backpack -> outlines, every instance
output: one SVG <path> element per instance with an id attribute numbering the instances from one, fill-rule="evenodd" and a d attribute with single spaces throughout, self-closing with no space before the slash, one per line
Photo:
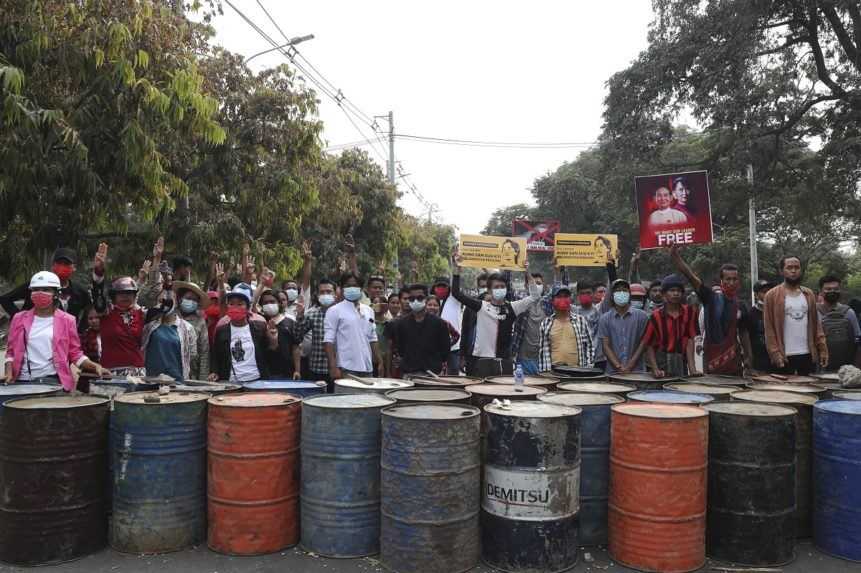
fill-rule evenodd
<path id="1" fill-rule="evenodd" d="M 820 318 L 825 335 L 829 354 L 829 359 L 827 370 L 836 370 L 842 365 L 854 363 L 856 348 L 855 335 L 851 324 L 847 316 L 850 307 L 839 303 L 834 309 L 830 311 L 823 307 L 819 307 Z"/>

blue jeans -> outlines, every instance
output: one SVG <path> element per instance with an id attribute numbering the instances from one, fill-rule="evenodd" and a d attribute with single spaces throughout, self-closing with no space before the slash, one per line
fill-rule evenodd
<path id="1" fill-rule="evenodd" d="M 524 375 L 539 375 L 538 360 L 521 359 L 516 364 L 520 365 L 523 371 Z"/>

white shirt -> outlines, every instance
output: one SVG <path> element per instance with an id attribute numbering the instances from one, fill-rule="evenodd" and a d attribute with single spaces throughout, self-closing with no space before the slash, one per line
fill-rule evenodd
<path id="1" fill-rule="evenodd" d="M 498 306 L 486 301 L 482 301 L 482 307 L 476 314 L 475 339 L 473 351 L 474 356 L 482 358 L 497 358 L 497 342 L 499 331 L 499 322 L 506 319 L 505 305 Z M 530 296 L 510 303 L 515 317 L 525 311 L 533 304 L 541 299 L 537 296 Z"/>
<path id="2" fill-rule="evenodd" d="M 784 337 L 784 351 L 786 356 L 792 356 L 809 354 L 808 339 L 808 324 L 809 310 L 806 297 L 800 292 L 793 295 L 787 290 L 785 300 Z"/>
<path id="3" fill-rule="evenodd" d="M 373 311 L 369 306 L 361 304 L 357 307 L 353 302 L 344 300 L 330 308 L 326 313 L 324 324 L 324 343 L 332 343 L 335 347 L 337 364 L 339 368 L 364 373 L 373 371 L 373 364 L 370 343 L 378 342 Z"/>
<path id="4" fill-rule="evenodd" d="M 686 215 L 682 212 L 672 208 L 668 208 L 655 211 L 650 215 L 649 221 L 649 225 L 654 226 L 658 226 L 675 224 L 686 223 L 688 219 Z"/>
<path id="5" fill-rule="evenodd" d="M 237 327 L 231 324 L 230 327 L 230 344 L 229 349 L 231 356 L 231 367 L 230 382 L 248 382 L 260 379 L 260 376 L 256 361 L 255 350 L 249 324 L 241 327 Z"/>
<path id="6" fill-rule="evenodd" d="M 34 316 L 33 323 L 27 341 L 26 352 L 18 380 L 29 380 L 58 375 L 53 363 L 53 316 L 43 317 Z"/>

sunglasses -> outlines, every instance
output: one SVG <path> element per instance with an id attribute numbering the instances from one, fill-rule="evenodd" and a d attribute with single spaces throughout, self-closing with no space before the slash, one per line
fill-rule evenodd
<path id="1" fill-rule="evenodd" d="M 412 302 L 416 301 L 421 302 L 425 301 L 426 297 L 424 295 L 421 295 L 417 296 L 412 296 L 408 297 L 408 302 Z"/>

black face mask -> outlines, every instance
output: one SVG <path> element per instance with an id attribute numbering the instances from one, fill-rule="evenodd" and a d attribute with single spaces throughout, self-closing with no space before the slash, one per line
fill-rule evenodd
<path id="1" fill-rule="evenodd" d="M 831 292 L 824 293 L 823 297 L 825 301 L 831 304 L 837 303 L 840 298 L 840 291 L 833 291 Z"/>

